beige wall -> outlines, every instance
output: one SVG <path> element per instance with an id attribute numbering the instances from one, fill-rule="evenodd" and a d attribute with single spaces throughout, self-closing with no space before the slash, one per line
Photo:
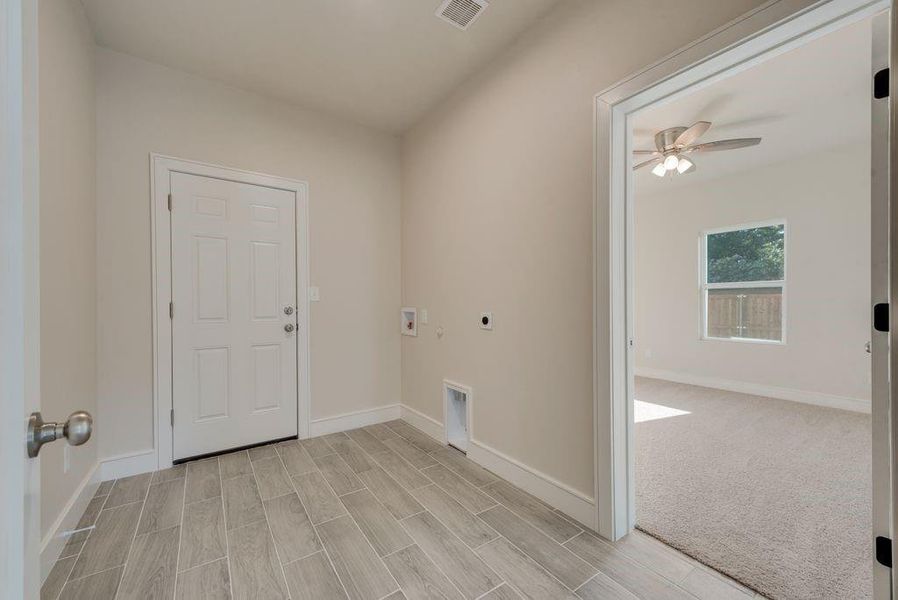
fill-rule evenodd
<path id="1" fill-rule="evenodd" d="M 870 401 L 870 356 L 863 350 L 870 333 L 870 141 L 862 142 L 691 185 L 678 186 L 663 193 L 636 193 L 636 246 L 636 368 L 670 371 L 682 375 L 713 378 Z M 704 230 L 772 219 L 787 220 L 786 345 L 700 340 L 699 239 Z"/>
<path id="2" fill-rule="evenodd" d="M 102 422 L 118 424 L 103 431 L 100 456 L 107 458 L 153 447 L 151 329 L 149 153 L 153 152 L 309 181 L 310 190 L 311 283 L 320 287 L 322 299 L 310 309 L 312 419 L 397 403 L 400 399 L 398 308 L 400 304 L 399 145 L 397 138 L 100 48 L 96 52 L 97 72 L 99 309 L 98 314 L 99 399 Z"/>
<path id="3" fill-rule="evenodd" d="M 474 387 L 473 427 L 478 440 L 592 498 L 593 492 L 593 239 L 593 96 L 602 89 L 762 3 L 758 0 L 711 2 L 699 0 L 573 0 L 563 3 L 503 55 L 404 136 L 402 150 L 402 303 L 429 309 L 429 325 L 419 325 L 419 337 L 402 339 L 402 402 L 438 420 L 442 421 L 441 381 L 445 376 Z M 479 312 L 494 311 L 495 331 L 478 330 Z M 598 278 L 599 310 L 606 311 L 607 279 Z M 607 230 L 607 210 L 598 214 L 599 232 Z M 599 321 L 600 341 L 607 338 L 607 322 Z M 598 385 L 607 390 L 608 372 L 600 372 Z M 442 340 L 435 336 L 437 326 L 446 328 Z M 597 240 L 600 248 L 608 247 L 604 236 Z"/>
<path id="4" fill-rule="evenodd" d="M 42 0 L 39 4 L 39 76 L 40 180 L 41 410 L 47 420 L 63 420 L 73 411 L 83 409 L 95 414 L 97 410 L 96 327 L 96 199 L 95 170 L 96 166 L 93 39 L 80 3 L 76 0 Z M 97 440 L 93 439 L 83 446 L 71 449 L 70 469 L 64 473 L 64 441 L 49 445 L 41 450 L 41 535 L 46 535 L 79 485 L 92 470 L 97 461 Z"/>

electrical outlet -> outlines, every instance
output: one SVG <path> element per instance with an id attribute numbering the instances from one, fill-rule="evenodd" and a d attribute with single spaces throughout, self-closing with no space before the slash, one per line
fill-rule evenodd
<path id="1" fill-rule="evenodd" d="M 316 302 L 320 301 L 320 294 L 319 287 L 315 286 L 309 286 L 309 298 L 311 302 Z"/>
<path id="2" fill-rule="evenodd" d="M 421 308 L 418 315 L 420 325 L 421 324 L 427 324 L 428 322 L 428 312 L 426 308 Z"/>

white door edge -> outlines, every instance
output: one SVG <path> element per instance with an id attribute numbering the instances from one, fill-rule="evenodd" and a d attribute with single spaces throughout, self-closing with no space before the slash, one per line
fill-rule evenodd
<path id="1" fill-rule="evenodd" d="M 598 533 L 614 541 L 626 535 L 635 525 L 635 503 L 632 400 L 634 380 L 634 366 L 630 342 L 633 338 L 633 253 L 632 176 L 629 147 L 633 114 L 660 100 L 668 100 L 791 49 L 834 30 L 889 9 L 891 0 L 787 0 L 772 2 L 701 39 L 595 97 L 594 144 L 595 183 L 594 192 L 594 436 L 595 476 Z M 607 280 L 609 292 L 606 296 L 602 282 Z M 599 240 L 607 240 L 607 246 L 599 247 Z M 610 332 L 610 348 L 604 341 Z M 607 229 L 601 228 L 607 214 Z M 610 251 L 607 263 L 604 252 Z M 608 164 L 607 170 L 598 167 Z"/>
<path id="2" fill-rule="evenodd" d="M 171 300 L 171 274 L 170 215 L 168 208 L 168 198 L 170 191 L 170 174 L 175 172 L 214 178 L 296 192 L 296 271 L 297 335 L 297 431 L 300 438 L 310 437 L 310 357 L 309 344 L 310 306 L 308 290 L 309 284 L 309 203 L 308 182 L 152 153 L 150 153 L 151 183 L 152 300 L 153 360 L 154 445 L 158 470 L 172 466 L 173 448 L 173 434 L 170 418 L 172 406 L 172 340 L 168 305 Z"/>

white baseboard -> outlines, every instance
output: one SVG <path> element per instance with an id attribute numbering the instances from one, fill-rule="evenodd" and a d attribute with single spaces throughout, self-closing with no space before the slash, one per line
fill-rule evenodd
<path id="1" fill-rule="evenodd" d="M 477 440 L 470 440 L 467 452 L 468 458 L 593 530 L 597 528 L 597 513 L 594 500 L 551 477 Z M 444 427 L 442 423 L 404 404 L 401 411 L 402 419 L 441 443 L 445 443 Z"/>
<path id="2" fill-rule="evenodd" d="M 401 418 L 416 428 L 422 431 L 442 444 L 445 444 L 445 426 L 439 421 L 406 405 L 401 405 Z"/>
<path id="3" fill-rule="evenodd" d="M 636 376 L 662 380 L 766 397 L 856 412 L 871 413 L 871 404 L 869 400 L 787 388 L 702 376 L 679 372 L 640 367 L 635 369 Z"/>
<path id="4" fill-rule="evenodd" d="M 100 481 L 106 481 L 130 476 L 157 470 L 157 458 L 155 449 L 149 449 L 103 459 L 101 459 L 100 468 Z"/>
<path id="5" fill-rule="evenodd" d="M 391 405 L 358 411 L 312 420 L 310 424 L 310 436 L 314 437 L 353 429 L 365 426 L 384 422 L 400 418 L 400 404 Z"/>
<path id="6" fill-rule="evenodd" d="M 63 534 L 76 528 L 78 522 L 95 494 L 100 482 L 100 463 L 96 463 L 87 473 L 61 512 L 55 523 L 51 526 L 46 536 L 41 540 L 40 561 L 40 570 L 41 582 L 45 581 L 68 540 Z"/>

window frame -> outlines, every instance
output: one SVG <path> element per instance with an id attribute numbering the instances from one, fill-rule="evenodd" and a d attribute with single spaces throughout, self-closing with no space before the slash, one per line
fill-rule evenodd
<path id="1" fill-rule="evenodd" d="M 700 233 L 699 246 L 699 271 L 700 341 L 729 342 L 781 346 L 786 345 L 787 335 L 787 290 L 789 251 L 789 241 L 788 225 L 786 219 L 772 219 L 704 230 Z M 783 280 L 775 280 L 740 282 L 708 283 L 708 276 L 707 244 L 709 235 L 766 227 L 783 226 L 784 259 L 783 264 Z M 778 287 L 782 289 L 781 324 L 781 340 L 771 340 L 755 338 L 718 337 L 708 335 L 708 290 L 717 289 L 748 288 L 764 288 L 767 287 Z"/>

